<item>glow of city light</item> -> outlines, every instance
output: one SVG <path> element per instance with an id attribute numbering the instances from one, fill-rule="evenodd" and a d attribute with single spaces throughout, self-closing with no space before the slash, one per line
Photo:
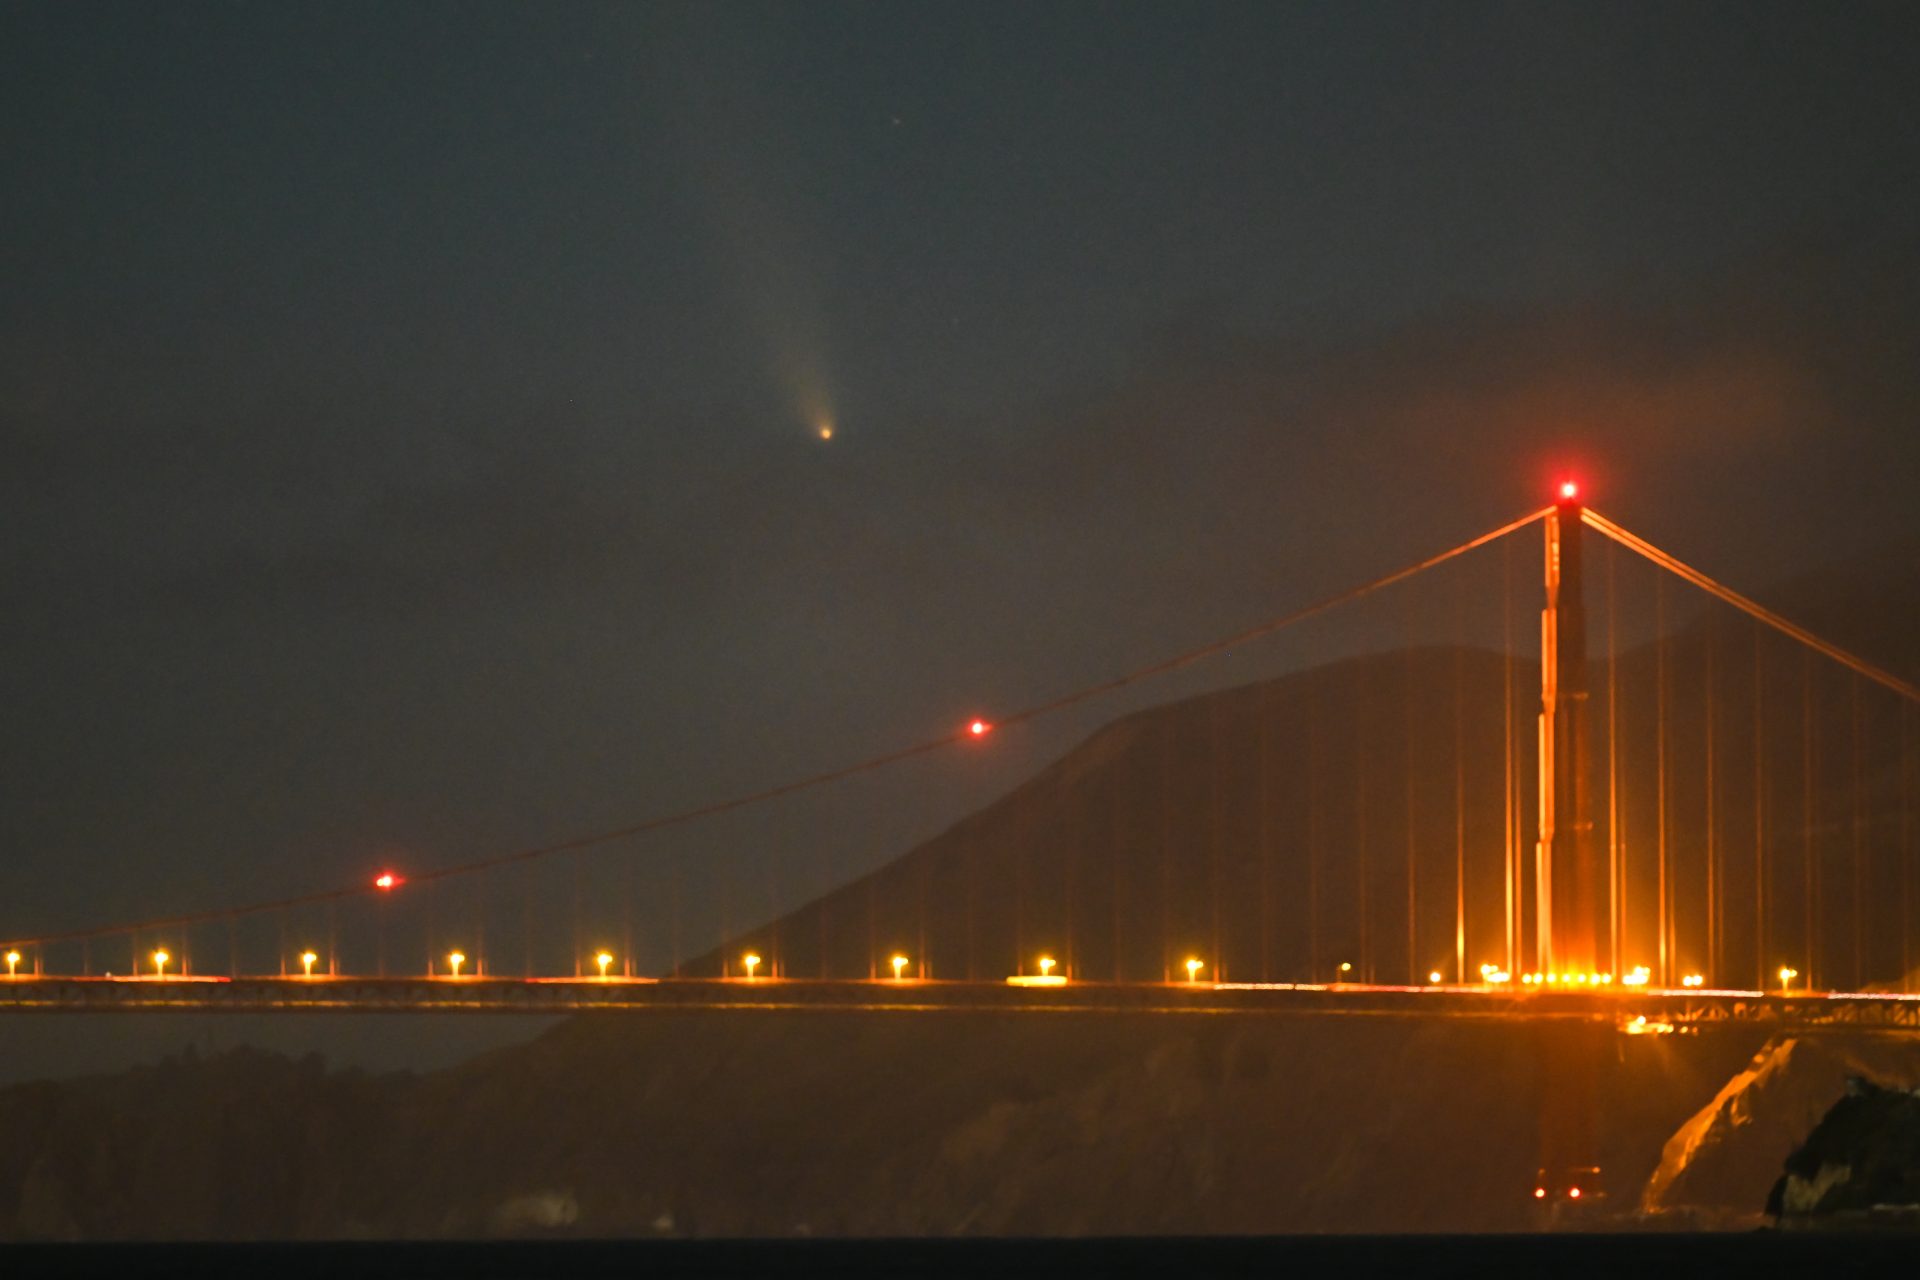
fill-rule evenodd
<path id="1" fill-rule="evenodd" d="M 901 980 L 905 969 L 909 962 L 907 956 L 896 954 L 891 957 L 889 962 L 892 969 L 893 977 L 895 981 Z"/>
<path id="2" fill-rule="evenodd" d="M 601 980 L 607 978 L 609 968 L 614 959 L 613 953 L 603 950 L 596 954 L 595 960 Z"/>
<path id="3" fill-rule="evenodd" d="M 447 959 L 451 976 L 457 979 L 460 975 L 460 971 L 467 958 L 463 952 L 455 950 L 448 953 Z"/>
<path id="4" fill-rule="evenodd" d="M 1185 966 L 1187 973 L 1187 979 L 1189 983 L 1197 982 L 1197 975 L 1204 966 L 1204 962 L 1196 958 L 1190 958 L 1185 961 Z"/>
<path id="5" fill-rule="evenodd" d="M 747 978 L 752 980 L 755 976 L 755 971 L 761 962 L 761 958 L 757 953 L 750 952 L 743 954 L 742 961 L 745 968 Z"/>
<path id="6" fill-rule="evenodd" d="M 310 979 L 313 975 L 313 969 L 318 957 L 317 953 L 311 950 L 305 950 L 299 958 L 303 968 L 303 976 Z"/>
<path id="7" fill-rule="evenodd" d="M 156 977 L 163 977 L 166 964 L 171 960 L 169 952 L 164 949 L 156 949 L 151 956 L 154 965 Z"/>
<path id="8" fill-rule="evenodd" d="M 1037 975 L 1016 974 L 1007 976 L 1007 983 L 1012 986 L 1033 987 L 1060 987 L 1065 985 L 1067 981 L 1066 976 L 1053 973 L 1057 962 L 1050 956 L 1043 955 L 1038 958 L 1037 964 L 1039 971 Z"/>

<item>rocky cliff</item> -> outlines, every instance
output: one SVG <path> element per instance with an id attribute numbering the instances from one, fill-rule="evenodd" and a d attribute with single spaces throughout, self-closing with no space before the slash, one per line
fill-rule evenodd
<path id="1" fill-rule="evenodd" d="M 1844 1040 L 1783 1039 L 1769 1042 L 1669 1139 L 1642 1196 L 1642 1210 L 1656 1218 L 1668 1216 L 1694 1221 L 1722 1220 L 1728 1225 L 1761 1223 L 1769 1192 L 1789 1155 L 1805 1140 L 1853 1076 L 1910 1084 L 1920 1080 L 1920 1045 L 1907 1040 L 1863 1038 Z"/>

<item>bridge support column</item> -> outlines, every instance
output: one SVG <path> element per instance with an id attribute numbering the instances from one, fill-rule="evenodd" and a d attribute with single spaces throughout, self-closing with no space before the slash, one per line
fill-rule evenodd
<path id="1" fill-rule="evenodd" d="M 1580 503 L 1563 489 L 1563 498 L 1545 518 L 1545 606 L 1542 613 L 1542 700 L 1539 721 L 1539 830 L 1535 862 L 1535 968 L 1547 973 L 1588 973 L 1598 971 L 1598 886 L 1592 846 L 1587 743 L 1588 683 L 1582 559 Z"/>
<path id="2" fill-rule="evenodd" d="M 1542 700 L 1539 721 L 1539 832 L 1535 862 L 1536 969 L 1568 976 L 1599 972 L 1598 896 L 1589 805 L 1587 735 L 1588 681 L 1583 583 L 1581 505 L 1569 485 L 1545 519 L 1545 604 L 1542 614 Z M 1550 1220 L 1591 1208 L 1602 1195 L 1597 1145 L 1598 1110 L 1597 1067 L 1606 1032 L 1584 1028 L 1548 1028 L 1542 1045 L 1541 1184 L 1534 1189 L 1547 1195 Z M 1584 1193 L 1586 1204 L 1561 1200 Z"/>

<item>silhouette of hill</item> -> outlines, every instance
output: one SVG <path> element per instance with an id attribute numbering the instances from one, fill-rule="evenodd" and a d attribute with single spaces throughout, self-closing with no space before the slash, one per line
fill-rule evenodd
<path id="1" fill-rule="evenodd" d="M 1530 937 L 1537 665 L 1470 648 L 1428 647 L 1361 657 L 1151 708 L 1114 721 L 1004 796 L 883 867 L 683 965 L 684 974 L 714 974 L 751 949 L 777 974 L 866 977 L 898 951 L 934 977 L 988 979 L 1031 970 L 1044 952 L 1081 980 L 1156 980 L 1173 975 L 1190 955 L 1228 979 L 1329 980 L 1346 961 L 1357 978 L 1418 982 L 1436 970 L 1452 981 L 1506 955 L 1508 810 L 1523 871 L 1519 934 Z M 1659 962 L 1662 894 L 1668 907 L 1673 973 L 1710 970 L 1718 981 L 1756 983 L 1786 960 L 1821 983 L 1858 984 L 1896 979 L 1920 957 L 1910 857 L 1914 780 L 1900 778 L 1902 714 L 1897 698 L 1719 605 L 1668 637 L 1593 663 L 1590 711 L 1596 853 L 1604 864 L 1616 841 L 1625 883 L 1620 969 Z M 1920 670 L 1920 643 L 1900 622 L 1920 599 L 1920 557 L 1899 546 L 1768 592 L 1769 605 L 1896 671 Z M 1464 949 L 1456 949 L 1456 899 L 1464 901 Z M 1618 767 L 1609 775 L 1609 688 Z M 1515 774 L 1507 780 L 1508 714 Z M 1709 849 L 1715 909 L 1709 921 Z"/>

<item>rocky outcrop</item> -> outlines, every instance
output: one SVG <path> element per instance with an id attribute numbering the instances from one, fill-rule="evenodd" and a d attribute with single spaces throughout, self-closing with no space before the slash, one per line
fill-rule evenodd
<path id="1" fill-rule="evenodd" d="M 1845 1093 L 1786 1160 L 1785 1171 L 1770 1193 L 1766 1212 L 1786 1223 L 1807 1222 L 1825 1225 L 1866 1214 L 1897 1214 L 1911 1221 L 1920 1210 L 1920 1097 L 1907 1088 L 1889 1087 L 1859 1076 L 1848 1078 Z"/>
<path id="2" fill-rule="evenodd" d="M 1724 1226 L 1762 1221 L 1762 1208 L 1782 1163 L 1810 1133 L 1851 1076 L 1868 1076 L 1909 1082 L 1920 1078 L 1920 1045 L 1900 1041 L 1783 1039 L 1767 1043 L 1753 1060 L 1666 1141 L 1659 1164 L 1642 1193 L 1642 1213 L 1724 1221 Z"/>

